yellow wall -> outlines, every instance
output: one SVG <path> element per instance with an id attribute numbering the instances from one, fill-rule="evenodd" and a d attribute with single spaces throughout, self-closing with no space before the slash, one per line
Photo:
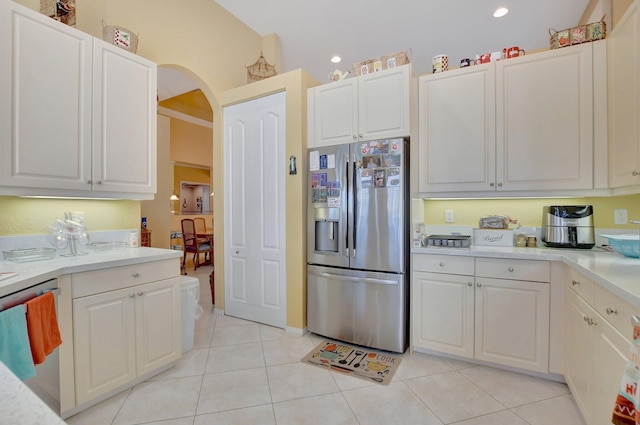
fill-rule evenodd
<path id="1" fill-rule="evenodd" d="M 542 207 L 546 205 L 593 205 L 594 211 L 594 227 L 599 228 L 628 228 L 637 229 L 638 225 L 629 224 L 625 225 L 614 225 L 614 209 L 627 209 L 629 221 L 640 218 L 640 194 L 623 196 L 611 197 L 559 199 L 555 198 L 545 199 L 512 199 L 490 200 L 424 200 L 424 223 L 431 224 L 444 224 L 467 225 L 478 227 L 478 221 L 482 216 L 491 215 L 506 215 L 518 220 L 519 224 L 529 227 L 539 227 L 542 223 Z M 454 209 L 455 223 L 445 223 L 444 218 L 446 209 Z M 420 217 L 414 216 L 413 221 L 420 221 Z"/>
<path id="2" fill-rule="evenodd" d="M 212 167 L 213 163 L 213 129 L 178 119 L 171 118 L 171 135 L 170 156 L 172 161 L 186 164 L 190 164 L 208 167 Z"/>
<path id="3" fill-rule="evenodd" d="M 220 105 L 227 105 L 286 90 L 286 140 L 285 163 L 288 164 L 288 158 L 294 155 L 297 159 L 298 174 L 287 175 L 285 185 L 286 189 L 286 239 L 287 327 L 301 329 L 306 326 L 306 189 L 305 181 L 307 134 L 307 89 L 319 83 L 303 70 L 296 70 L 223 93 L 220 99 Z M 216 255 L 216 308 L 223 296 L 218 289 L 218 283 L 224 276 L 223 264 L 219 263 Z M 221 186 L 223 169 L 217 165 L 214 169 L 214 183 L 216 187 L 216 193 L 224 193 Z M 224 229 L 216 224 L 215 234 L 217 241 L 222 241 Z M 222 158 L 222 145 L 216 144 L 213 158 Z M 215 210 L 223 209 L 223 197 L 216 197 Z M 218 246 L 216 254 L 220 251 Z M 216 213 L 216 218 L 221 216 Z"/>
<path id="4" fill-rule="evenodd" d="M 0 197 L 0 236 L 8 236 L 38 234 L 49 234 L 48 226 L 52 224 L 56 218 L 64 218 L 64 211 L 77 212 L 84 212 L 86 225 L 89 231 L 125 229 L 138 229 L 140 225 L 140 203 L 136 201 L 114 200 L 72 200 L 50 199 L 37 199 L 10 197 Z"/>

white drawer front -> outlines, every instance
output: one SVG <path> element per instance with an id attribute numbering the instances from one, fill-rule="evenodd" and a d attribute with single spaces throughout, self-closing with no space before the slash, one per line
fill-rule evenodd
<path id="1" fill-rule="evenodd" d="M 180 266 L 179 259 L 165 260 L 141 263 L 137 264 L 103 269 L 79 273 L 75 273 L 71 275 L 72 287 L 72 297 L 76 298 L 85 296 L 134 286 L 147 283 L 179 276 L 180 272 L 179 268 Z"/>
<path id="2" fill-rule="evenodd" d="M 568 273 L 567 286 L 574 291 L 584 299 L 588 304 L 593 305 L 594 301 L 595 285 L 593 281 L 587 278 L 574 270 L 569 268 Z"/>
<path id="3" fill-rule="evenodd" d="M 545 282 L 550 282 L 550 261 L 524 260 L 487 258 L 476 258 L 476 276 L 481 277 L 487 277 L 503 279 Z"/>
<path id="4" fill-rule="evenodd" d="M 442 273 L 462 275 L 474 275 L 474 257 L 440 255 L 436 254 L 413 254 L 413 270 L 437 273 Z"/>
<path id="5" fill-rule="evenodd" d="M 601 286 L 596 285 L 595 290 L 595 309 L 619 331 L 626 339 L 633 340 L 633 326 L 631 322 L 631 316 L 636 314 L 640 319 L 640 310 L 634 308 L 629 304 L 623 301 Z"/>

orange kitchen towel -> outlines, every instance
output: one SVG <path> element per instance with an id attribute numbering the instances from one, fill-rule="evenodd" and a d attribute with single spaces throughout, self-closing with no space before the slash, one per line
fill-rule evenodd
<path id="1" fill-rule="evenodd" d="M 626 366 L 622 379 L 620 389 L 616 399 L 611 422 L 616 425 L 636 425 L 640 424 L 640 415 L 639 411 L 640 405 L 640 401 L 638 388 L 640 381 L 640 325 L 635 324 L 633 332 L 633 339 Z"/>
<path id="2" fill-rule="evenodd" d="M 62 343 L 56 315 L 54 292 L 49 292 L 38 297 L 26 302 L 27 312 L 26 316 L 27 320 L 27 326 L 31 349 L 34 364 L 42 364 L 45 360 L 46 356 L 50 354 Z"/>

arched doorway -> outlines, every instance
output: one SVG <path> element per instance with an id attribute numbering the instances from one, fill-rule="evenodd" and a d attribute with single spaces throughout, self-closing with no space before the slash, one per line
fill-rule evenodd
<path id="1" fill-rule="evenodd" d="M 203 217 L 208 228 L 213 227 L 213 172 L 213 111 L 208 99 L 202 90 L 203 84 L 200 79 L 187 69 L 174 65 L 158 66 L 158 137 L 157 154 L 158 160 L 157 193 L 154 201 L 145 201 L 141 203 L 141 215 L 147 218 L 147 226 L 152 232 L 151 247 L 181 249 L 181 239 L 172 239 L 173 232 L 180 232 L 180 222 L 182 218 Z"/>

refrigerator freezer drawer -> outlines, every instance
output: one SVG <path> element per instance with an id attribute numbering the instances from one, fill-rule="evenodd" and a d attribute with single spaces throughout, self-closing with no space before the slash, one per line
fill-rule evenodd
<path id="1" fill-rule="evenodd" d="M 407 312 L 408 294 L 404 275 L 398 274 L 349 270 L 309 265 L 308 270 L 308 327 L 309 331 L 331 338 L 364 346 L 395 352 L 404 352 L 407 346 Z"/>

